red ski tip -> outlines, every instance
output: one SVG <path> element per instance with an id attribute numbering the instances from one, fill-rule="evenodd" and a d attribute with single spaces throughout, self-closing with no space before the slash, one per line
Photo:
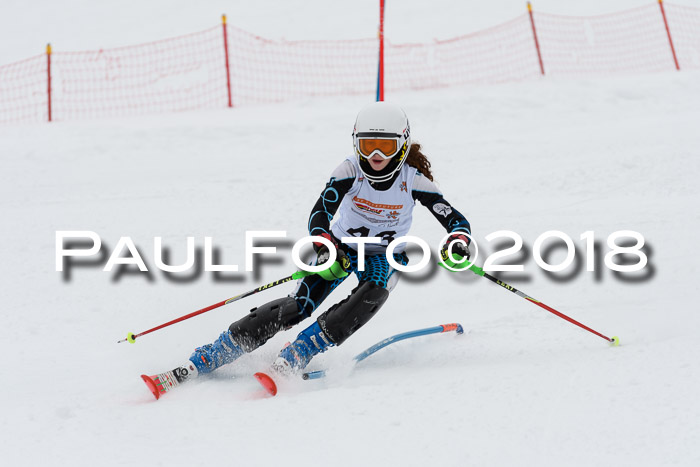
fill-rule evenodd
<path id="1" fill-rule="evenodd" d="M 277 388 L 276 384 L 272 378 L 266 374 L 261 372 L 253 374 L 258 381 L 263 387 L 271 396 L 275 396 L 277 393 Z"/>
<path id="2" fill-rule="evenodd" d="M 145 375 L 141 375 L 142 380 L 144 381 L 148 388 L 156 399 L 157 400 L 159 399 L 160 395 L 160 393 L 158 389 L 156 384 L 150 376 Z"/>

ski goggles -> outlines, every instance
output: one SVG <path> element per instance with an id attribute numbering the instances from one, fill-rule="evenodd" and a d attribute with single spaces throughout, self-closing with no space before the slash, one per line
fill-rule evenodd
<path id="1" fill-rule="evenodd" d="M 374 155 L 378 155 L 384 159 L 389 159 L 395 156 L 399 152 L 398 142 L 398 138 L 394 137 L 392 138 L 357 138 L 357 147 L 361 156 L 368 159 Z"/>

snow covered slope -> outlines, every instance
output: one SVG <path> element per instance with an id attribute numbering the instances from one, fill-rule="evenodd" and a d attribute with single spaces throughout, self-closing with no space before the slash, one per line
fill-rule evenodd
<path id="1" fill-rule="evenodd" d="M 649 278 L 638 283 L 623 282 L 598 262 L 601 279 L 583 269 L 562 283 L 542 275 L 531 258 L 525 260 L 527 280 L 511 279 L 514 286 L 607 334 L 620 334 L 623 346 L 610 349 L 605 342 L 483 280 L 436 271 L 430 280 L 401 282 L 380 315 L 344 345 L 314 360 L 312 368 L 332 368 L 326 381 L 300 382 L 273 399 L 259 399 L 250 373 L 265 367 L 296 329 L 279 335 L 258 351 L 208 379 L 180 388 L 156 403 L 138 378 L 139 373 L 163 371 L 185 360 L 194 346 L 208 342 L 251 307 L 291 290 L 286 285 L 145 337 L 133 345 L 115 343 L 129 331 L 137 332 L 287 274 L 293 267 L 290 260 L 261 266 L 259 275 L 240 274 L 218 283 L 210 273 L 180 284 L 154 269 L 152 237 L 162 235 L 176 262 L 183 260 L 185 236 L 213 236 L 225 262 L 243 264 L 244 230 L 286 230 L 292 240 L 305 234 L 306 217 L 328 174 L 350 149 L 349 129 L 362 98 L 345 98 L 206 113 L 0 129 L 3 268 L 2 348 L 6 361 L 2 389 L 4 454 L 13 463 L 28 464 L 50 458 L 62 465 L 122 464 L 131 461 L 180 465 L 227 461 L 241 465 L 304 464 L 319 455 L 338 464 L 551 465 L 589 465 L 600 462 L 639 465 L 697 465 L 700 323 L 692 293 L 696 267 L 698 145 L 700 79 L 686 72 L 605 81 L 543 82 L 395 95 L 409 113 L 416 139 L 423 143 L 447 197 L 471 219 L 478 241 L 488 250 L 484 235 L 503 228 L 519 232 L 530 247 L 538 235 L 553 228 L 569 233 L 583 252 L 579 234 L 592 229 L 602 241 L 615 230 L 641 231 L 651 248 Z M 55 268 L 55 230 L 95 230 L 110 254 L 120 236 L 132 236 L 154 273 L 117 275 L 95 266 L 74 269 L 68 283 Z M 351 376 L 346 375 L 352 356 L 380 339 L 398 332 L 455 321 L 472 330 L 467 336 L 430 336 L 396 344 L 370 358 Z M 438 224 L 418 205 L 413 233 L 435 243 L 442 234 Z M 335 296 L 339 300 L 350 289 L 352 278 Z"/>
<path id="2" fill-rule="evenodd" d="M 415 139 L 423 144 L 445 196 L 471 220 L 477 241 L 487 253 L 494 249 L 483 236 L 505 228 L 520 233 L 529 247 L 524 274 L 495 273 L 514 286 L 606 334 L 622 337 L 618 349 L 480 278 L 438 270 L 404 277 L 379 315 L 342 346 L 314 359 L 311 369 L 330 368 L 326 380 L 290 383 L 276 398 L 264 398 L 250 374 L 266 367 L 298 329 L 280 334 L 255 353 L 205 379 L 183 386 L 155 402 L 137 375 L 167 370 L 184 361 L 195 346 L 207 343 L 254 306 L 293 290 L 287 284 L 126 344 L 115 344 L 130 331 L 137 332 L 289 274 L 294 268 L 284 245 L 279 262 L 265 262 L 255 274 L 200 274 L 188 279 L 167 276 L 154 268 L 153 237 L 162 236 L 174 263 L 183 261 L 186 236 L 213 237 L 223 262 L 243 265 L 245 230 L 287 230 L 290 241 L 305 235 L 308 213 L 332 169 L 351 152 L 350 134 L 355 114 L 372 96 L 312 100 L 230 110 L 90 122 L 0 127 L 0 182 L 2 301 L 0 348 L 5 359 L 0 394 L 0 447 L 7 465 L 134 465 L 306 465 L 320 462 L 341 465 L 669 465 L 699 465 L 700 318 L 694 298 L 697 258 L 700 95 L 700 74 L 684 72 L 594 80 L 551 80 L 390 95 L 408 111 Z M 573 237 L 583 261 L 582 232 L 594 231 L 604 254 L 607 235 L 620 229 L 642 232 L 649 247 L 649 265 L 635 283 L 610 273 L 599 257 L 595 272 L 569 269 L 553 277 L 541 273 L 530 252 L 538 234 L 559 229 Z M 91 230 L 100 234 L 108 255 L 122 235 L 132 237 L 153 273 L 107 274 L 100 263 L 73 269 L 69 279 L 55 270 L 55 231 Z M 391 334 L 456 321 L 471 333 L 428 336 L 392 345 L 366 360 L 350 375 L 352 356 Z M 435 245 L 444 232 L 422 206 L 416 207 L 413 233 Z M 351 278 L 330 299 L 341 300 L 356 282 Z M 563 259 L 559 250 L 550 262 Z"/>

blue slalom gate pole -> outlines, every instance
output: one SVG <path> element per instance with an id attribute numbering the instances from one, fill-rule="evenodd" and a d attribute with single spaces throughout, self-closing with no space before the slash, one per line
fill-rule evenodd
<path id="1" fill-rule="evenodd" d="M 463 334 L 463 327 L 457 322 L 448 324 L 401 333 L 385 339 L 370 347 L 353 358 L 356 364 L 385 347 L 392 344 L 403 340 L 431 334 L 443 333 L 452 331 L 456 331 L 457 334 Z M 323 378 L 326 373 L 324 369 L 305 373 L 301 376 L 304 380 L 317 379 Z"/>

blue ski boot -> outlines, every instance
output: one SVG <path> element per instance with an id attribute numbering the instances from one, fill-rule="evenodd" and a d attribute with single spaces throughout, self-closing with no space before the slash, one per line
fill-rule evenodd
<path id="1" fill-rule="evenodd" d="M 214 343 L 205 345 L 201 347 L 196 348 L 189 360 L 193 363 L 199 373 L 204 374 L 209 373 L 219 367 L 232 362 L 245 353 L 241 347 L 233 341 L 230 330 L 225 330 Z"/>
<path id="2" fill-rule="evenodd" d="M 273 369 L 278 373 L 284 375 L 289 375 L 294 374 L 305 368 L 314 356 L 325 351 L 330 347 L 334 345 L 327 337 L 320 327 L 317 321 L 299 334 L 294 342 L 290 344 L 282 350 L 273 365 Z"/>

